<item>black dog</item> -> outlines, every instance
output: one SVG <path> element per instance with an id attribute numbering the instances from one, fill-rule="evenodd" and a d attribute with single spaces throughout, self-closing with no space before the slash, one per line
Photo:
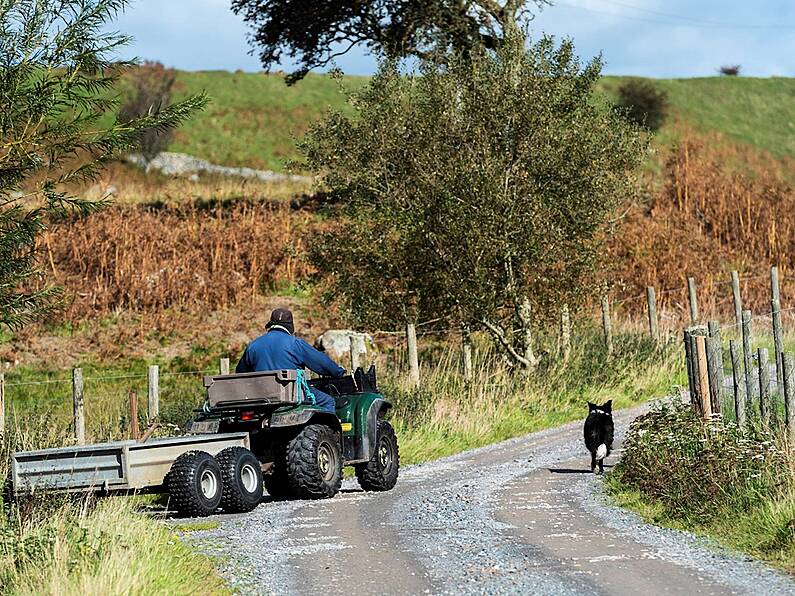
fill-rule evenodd
<path id="1" fill-rule="evenodd" d="M 601 406 L 588 402 L 589 412 L 584 425 L 584 436 L 585 444 L 591 454 L 591 472 L 595 471 L 598 462 L 599 474 L 604 472 L 603 460 L 611 453 L 614 431 L 614 426 L 612 416 L 612 399 Z"/>

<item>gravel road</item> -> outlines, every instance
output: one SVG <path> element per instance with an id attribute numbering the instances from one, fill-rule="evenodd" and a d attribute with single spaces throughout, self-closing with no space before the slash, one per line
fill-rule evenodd
<path id="1" fill-rule="evenodd" d="M 223 576 L 242 593 L 307 594 L 641 594 L 795 594 L 795 582 L 784 575 L 686 533 L 653 527 L 630 513 L 610 505 L 602 491 L 600 478 L 589 473 L 589 457 L 581 441 L 581 423 L 574 423 L 402 470 L 397 487 L 389 493 L 361 493 L 355 481 L 345 481 L 342 493 L 332 500 L 264 502 L 252 514 L 217 517 L 217 529 L 187 533 L 186 539 L 202 551 L 220 558 Z M 643 410 L 637 409 L 615 412 L 618 440 L 631 419 Z"/>

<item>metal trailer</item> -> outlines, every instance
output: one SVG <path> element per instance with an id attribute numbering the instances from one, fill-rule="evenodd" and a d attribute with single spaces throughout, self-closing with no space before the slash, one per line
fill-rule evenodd
<path id="1" fill-rule="evenodd" d="M 213 456 L 230 447 L 249 448 L 249 434 L 244 432 L 149 439 L 144 442 L 131 440 L 30 451 L 17 452 L 12 455 L 10 472 L 14 497 L 47 490 L 56 490 L 64 492 L 100 492 L 105 493 L 135 491 L 151 491 L 164 488 L 166 476 L 177 459 L 184 454 L 196 450 L 205 452 Z"/>

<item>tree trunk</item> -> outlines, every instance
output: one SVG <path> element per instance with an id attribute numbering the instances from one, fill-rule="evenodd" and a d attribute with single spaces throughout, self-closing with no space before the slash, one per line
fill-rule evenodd
<path id="1" fill-rule="evenodd" d="M 524 366 L 527 371 L 531 371 L 538 365 L 538 360 L 534 353 L 533 348 L 532 315 L 532 311 L 530 302 L 528 298 L 524 296 L 518 306 L 517 313 L 520 325 L 520 336 L 522 352 L 525 363 Z"/>

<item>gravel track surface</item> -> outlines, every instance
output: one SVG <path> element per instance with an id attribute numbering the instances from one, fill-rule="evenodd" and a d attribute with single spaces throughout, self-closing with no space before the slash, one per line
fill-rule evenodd
<path id="1" fill-rule="evenodd" d="M 203 552 L 220 557 L 222 574 L 241 593 L 307 594 L 515 594 L 795 594 L 795 583 L 789 577 L 686 533 L 650 526 L 631 513 L 610 505 L 602 491 L 600 478 L 589 473 L 589 457 L 582 443 L 580 422 L 403 469 L 396 489 L 386 493 L 361 493 L 355 480 L 347 480 L 337 498 L 321 501 L 266 501 L 250 514 L 212 517 L 221 524 L 214 530 L 190 532 L 185 538 Z M 617 441 L 632 418 L 642 412 L 642 408 L 616 412 Z"/>

